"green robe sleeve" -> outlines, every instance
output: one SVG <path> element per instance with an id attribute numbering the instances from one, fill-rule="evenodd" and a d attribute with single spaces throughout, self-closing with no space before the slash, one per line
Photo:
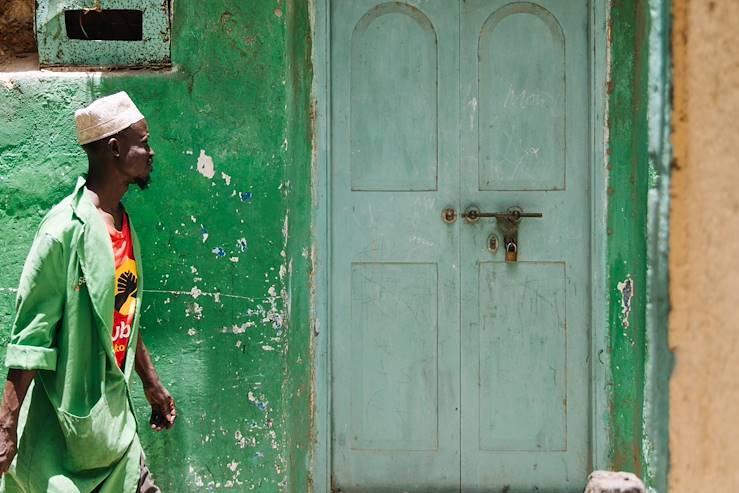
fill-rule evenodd
<path id="1" fill-rule="evenodd" d="M 7 349 L 5 363 L 7 367 L 28 370 L 55 370 L 57 363 L 57 349 L 54 344 L 57 325 L 62 315 L 66 289 L 66 270 L 63 259 L 64 255 L 62 245 L 59 240 L 42 231 L 36 236 L 24 266 L 18 289 L 16 307 L 16 315 L 12 329 L 10 343 Z"/>

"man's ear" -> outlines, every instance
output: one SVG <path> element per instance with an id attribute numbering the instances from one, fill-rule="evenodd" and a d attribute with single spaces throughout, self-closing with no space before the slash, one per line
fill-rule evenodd
<path id="1" fill-rule="evenodd" d="M 120 147 L 120 141 L 115 137 L 113 137 L 108 140 L 107 145 L 108 149 L 112 154 L 116 158 L 120 157 L 121 152 Z"/>

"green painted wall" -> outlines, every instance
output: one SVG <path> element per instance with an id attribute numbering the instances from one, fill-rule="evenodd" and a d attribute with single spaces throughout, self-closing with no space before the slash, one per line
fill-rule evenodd
<path id="1" fill-rule="evenodd" d="M 144 192 L 132 189 L 125 200 L 142 240 L 146 282 L 142 321 L 143 333 L 163 381 L 178 402 L 178 423 L 170 433 L 140 432 L 156 480 L 165 491 L 307 491 L 310 432 L 309 280 L 310 268 L 310 42 L 308 7 L 298 0 L 255 2 L 176 0 L 172 38 L 173 69 L 165 72 L 4 74 L 0 87 L 0 228 L 2 235 L 0 254 L 0 347 L 7 343 L 18 278 L 35 229 L 47 208 L 70 192 L 77 175 L 86 169 L 86 161 L 75 140 L 73 111 L 100 96 L 126 89 L 149 120 L 156 157 L 152 185 Z M 148 407 L 137 384 L 135 402 L 141 418 L 148 418 Z M 211 158 L 215 174 L 199 168 L 209 164 Z"/>

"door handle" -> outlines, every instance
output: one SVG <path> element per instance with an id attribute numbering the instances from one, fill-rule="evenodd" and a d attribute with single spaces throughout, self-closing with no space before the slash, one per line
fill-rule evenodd
<path id="1" fill-rule="evenodd" d="M 442 212 L 442 218 L 445 223 L 450 224 L 454 223 L 455 222 L 457 217 L 457 213 L 455 209 L 453 208 L 445 208 Z"/>
<path id="2" fill-rule="evenodd" d="M 466 209 L 462 216 L 465 220 L 465 222 L 472 224 L 477 222 L 480 218 L 494 218 L 497 220 L 505 220 L 512 223 L 518 223 L 523 218 L 542 218 L 544 214 L 535 212 L 526 212 L 514 207 L 510 208 L 505 212 L 481 212 L 476 206 L 471 206 Z"/>

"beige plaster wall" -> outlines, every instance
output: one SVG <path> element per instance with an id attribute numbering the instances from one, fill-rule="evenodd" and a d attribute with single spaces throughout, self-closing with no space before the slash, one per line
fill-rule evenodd
<path id="1" fill-rule="evenodd" d="M 670 450 L 671 456 L 670 493 L 719 492 L 737 491 L 739 487 L 739 0 L 672 0 L 674 17 L 673 45 L 674 67 L 674 86 L 673 142 L 676 161 L 673 172 L 670 247 L 670 283 L 672 310 L 670 318 L 670 343 L 676 357 L 676 365 L 670 385 Z"/>

